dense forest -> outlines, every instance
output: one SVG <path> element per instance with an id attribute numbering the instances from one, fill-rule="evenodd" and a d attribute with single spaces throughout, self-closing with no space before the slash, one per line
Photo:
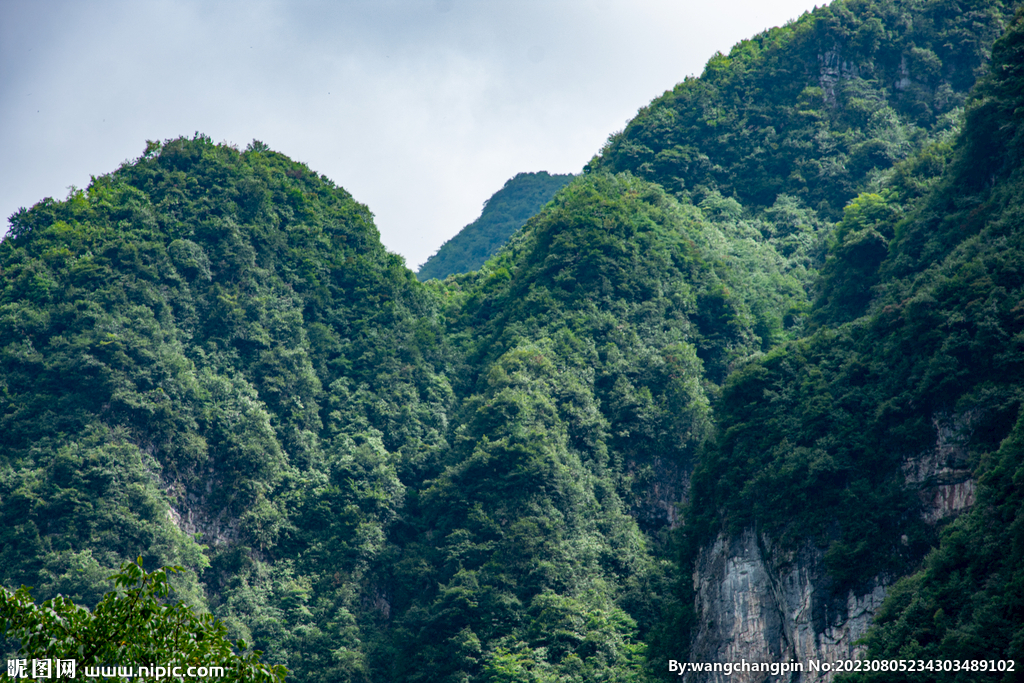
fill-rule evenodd
<path id="1" fill-rule="evenodd" d="M 506 243 L 513 233 L 523 226 L 529 218 L 536 214 L 563 187 L 574 177 L 570 174 L 550 174 L 544 171 L 535 173 L 519 173 L 486 201 L 480 217 L 442 245 L 418 270 L 417 277 L 422 281 L 434 278 L 443 279 L 449 275 L 466 273 L 477 270 Z"/>
<path id="2" fill-rule="evenodd" d="M 710 543 L 751 530 L 779 548 L 820 547 L 836 595 L 884 579 L 889 591 L 864 642 L 868 658 L 1024 660 L 1024 418 L 1020 411 L 1024 373 L 1024 12 L 1011 3 L 964 0 L 838 0 L 740 44 L 641 110 L 576 177 L 519 174 L 488 202 L 480 219 L 443 247 L 416 275 L 382 246 L 369 210 L 325 177 L 256 141 L 242 150 L 197 136 L 149 143 L 139 158 L 67 195 L 15 213 L 0 254 L 0 585 L 31 586 L 36 601 L 62 595 L 83 606 L 103 605 L 111 576 L 126 561 L 185 568 L 166 577 L 175 598 L 301 681 L 648 681 L 678 678 L 665 663 L 685 658 L 701 618 L 694 606 L 695 562 Z M 972 504 L 955 516 L 930 518 L 906 463 L 951 433 L 973 487 Z M 885 673 L 877 680 L 933 680 L 935 674 Z M 963 672 L 955 680 L 1012 680 L 991 673 Z"/>

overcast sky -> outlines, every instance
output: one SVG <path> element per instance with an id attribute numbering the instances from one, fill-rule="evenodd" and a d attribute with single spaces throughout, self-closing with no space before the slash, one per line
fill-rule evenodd
<path id="1" fill-rule="evenodd" d="M 814 0 L 438 0 L 295 2 L 90 1 L 0 0 L 0 227 L 14 211 L 48 196 L 59 198 L 142 153 L 147 139 L 160 140 L 200 132 L 242 148 L 255 138 L 324 174 L 371 208 L 385 245 L 415 268 L 480 212 L 484 200 L 520 171 L 577 172 L 644 105 L 689 75 L 699 75 L 709 56 L 772 26 L 781 25 L 812 8 Z"/>

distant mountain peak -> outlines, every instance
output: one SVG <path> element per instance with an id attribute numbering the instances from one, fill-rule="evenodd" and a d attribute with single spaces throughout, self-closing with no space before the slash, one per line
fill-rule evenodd
<path id="1" fill-rule="evenodd" d="M 550 174 L 545 171 L 519 173 L 507 181 L 502 188 L 486 200 L 480 218 L 466 226 L 456 235 L 445 243 L 420 268 L 416 276 L 422 281 L 435 278 L 442 279 L 450 275 L 468 272 L 479 269 L 489 257 L 495 254 L 522 225 L 552 199 L 555 194 L 573 178 L 573 174 Z"/>

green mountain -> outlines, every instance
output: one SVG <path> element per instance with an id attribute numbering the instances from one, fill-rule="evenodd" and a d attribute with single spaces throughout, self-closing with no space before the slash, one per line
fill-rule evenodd
<path id="1" fill-rule="evenodd" d="M 725 268 L 723 262 L 759 254 L 729 254 L 725 233 L 693 207 L 679 204 L 655 185 L 631 177 L 593 173 L 572 183 L 481 271 L 441 286 L 452 301 L 448 322 L 469 366 L 455 393 L 461 397 L 458 433 L 441 469 L 418 494 L 410 535 L 429 562 L 393 577 L 394 585 L 417 590 L 391 605 L 401 609 L 390 637 L 394 655 L 389 677 L 398 680 L 449 680 L 466 673 L 487 680 L 511 672 L 538 677 L 629 680 L 642 676 L 646 641 L 675 600 L 671 589 L 677 578 L 662 534 L 676 519 L 675 503 L 698 451 L 712 433 L 710 396 L 715 390 L 714 377 L 735 358 L 759 350 L 758 322 L 740 291 L 753 300 L 758 292 L 739 269 Z"/>
<path id="2" fill-rule="evenodd" d="M 895 162 L 906 158 L 955 124 L 975 79 L 984 71 L 992 42 L 1001 32 L 1008 12 L 1005 3 L 980 0 L 945 2 L 851 0 L 822 7 L 781 28 L 771 29 L 711 58 L 700 78 L 688 78 L 641 110 L 622 132 L 613 136 L 591 166 L 616 172 L 626 170 L 674 191 L 689 191 L 699 197 L 712 190 L 733 197 L 750 209 L 770 207 L 782 196 L 795 198 L 831 221 L 840 219 L 843 207 L 860 192 L 877 186 Z"/>
<path id="3" fill-rule="evenodd" d="M 299 681 L 678 681 L 668 661 L 824 661 L 862 653 L 874 659 L 992 661 L 1020 658 L 1024 603 L 1021 570 L 1024 338 L 1022 123 L 1024 12 L 995 2 L 837 2 L 743 43 L 647 107 L 575 178 L 520 174 L 489 201 L 482 216 L 436 254 L 462 264 L 471 244 L 505 244 L 482 264 L 415 275 L 382 247 L 368 209 L 324 177 L 255 141 L 243 152 L 198 136 L 149 144 L 143 156 L 60 201 L 48 199 L 13 216 L 0 258 L 0 583 L 95 606 L 121 562 L 142 556 L 145 565 L 180 564 L 188 570 L 172 578 L 176 597 L 211 613 Z M 934 673 L 878 671 L 877 680 L 934 680 Z M 1012 680 L 980 669 L 959 673 L 962 680 Z M 686 680 L 721 680 L 693 671 Z"/>
<path id="4" fill-rule="evenodd" d="M 470 272 L 479 269 L 487 259 L 494 255 L 525 222 L 551 200 L 555 193 L 572 180 L 572 174 L 551 175 L 543 171 L 535 173 L 519 173 L 488 199 L 479 218 L 466 226 L 457 234 L 441 246 L 419 269 L 417 276 L 422 282 L 433 278 L 443 279 L 450 275 Z"/>
<path id="5" fill-rule="evenodd" d="M 814 333 L 779 347 L 730 375 L 716 411 L 721 436 L 692 476 L 690 562 L 716 537 L 754 528 L 781 548 L 801 548 L 809 540 L 822 551 L 831 592 L 854 595 L 903 575 L 877 613 L 878 624 L 866 634 L 867 659 L 923 660 L 934 658 L 1002 661 L 1001 667 L 1022 655 L 1024 593 L 1018 555 L 1021 545 L 1021 415 L 1024 327 L 1022 212 L 1022 121 L 1019 115 L 1024 87 L 1024 12 L 1018 11 L 1007 32 L 994 46 L 991 67 L 967 100 L 963 129 L 952 141 L 935 143 L 897 165 L 876 192 L 863 192 L 846 206 L 815 286 Z M 935 680 L 933 669 L 915 672 L 876 671 L 853 680 Z M 968 663 L 957 680 L 980 680 L 994 675 Z"/>
<path id="6" fill-rule="evenodd" d="M 60 202 L 47 200 L 12 217 L 11 232 L 0 245 L 3 288 L 0 298 L 0 435 L 1 582 L 34 586 L 39 599 L 60 593 L 93 605 L 120 562 L 141 556 L 147 565 L 180 564 L 192 570 L 177 585 L 180 595 L 226 621 L 234 637 L 256 642 L 272 661 L 287 665 L 301 678 L 343 679 L 364 666 L 353 612 L 361 613 L 369 574 L 387 549 L 386 534 L 406 496 L 400 474 L 445 447 L 453 395 L 443 373 L 445 352 L 434 301 L 397 257 L 384 251 L 367 209 L 327 180 L 256 142 L 243 153 L 201 137 L 149 144 L 145 155 Z"/>

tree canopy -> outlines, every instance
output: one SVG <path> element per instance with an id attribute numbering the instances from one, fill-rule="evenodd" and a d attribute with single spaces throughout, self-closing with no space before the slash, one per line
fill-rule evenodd
<path id="1" fill-rule="evenodd" d="M 268 666 L 260 661 L 260 651 L 248 651 L 244 640 L 233 644 L 227 638 L 227 628 L 208 614 L 197 614 L 187 604 L 167 600 L 171 590 L 167 574 L 181 571 L 180 567 L 166 567 L 150 572 L 144 572 L 140 561 L 126 564 L 111 579 L 115 587 L 91 611 L 59 595 L 38 605 L 33 602 L 28 589 L 23 587 L 14 592 L 0 586 L 0 615 L 4 628 L 0 636 L 16 639 L 21 649 L 14 656 L 15 665 L 25 665 L 29 659 L 47 661 L 49 677 L 101 676 L 121 680 L 157 681 L 169 676 L 212 677 L 225 681 L 278 683 L 284 680 L 286 671 L 282 666 Z M 31 669 L 23 669 L 21 677 L 37 677 Z M 60 668 L 62 663 L 73 663 L 66 669 Z"/>
<path id="2" fill-rule="evenodd" d="M 520 173 L 505 183 L 504 187 L 486 201 L 480 217 L 465 227 L 454 237 L 443 244 L 419 269 L 417 277 L 422 281 L 434 278 L 443 279 L 449 275 L 465 273 L 479 269 L 485 261 L 497 252 L 519 228 L 573 178 L 572 174 L 552 175 L 543 171 L 536 173 Z"/>
<path id="3" fill-rule="evenodd" d="M 90 662 L 149 656 L 185 637 L 180 660 L 239 662 L 249 676 L 315 681 L 649 681 L 667 677 L 665 658 L 682 659 L 694 625 L 692 562 L 707 543 L 751 528 L 782 548 L 821 548 L 837 596 L 879 577 L 896 583 L 866 644 L 872 657 L 933 657 L 945 651 L 1008 659 L 1020 652 L 1020 413 L 1024 350 L 1021 142 L 1021 15 L 1002 3 L 940 0 L 839 0 L 712 58 L 704 71 L 646 106 L 577 177 L 520 174 L 488 201 L 480 220 L 446 245 L 417 277 L 382 246 L 369 210 L 325 177 L 254 140 L 244 151 L 197 136 L 149 143 L 140 157 L 68 194 L 17 212 L 0 247 L 0 569 L 10 648 L 64 657 L 75 642 L 105 643 Z M 955 432 L 960 464 L 976 484 L 975 505 L 954 519 L 930 520 L 904 465 Z M 123 621 L 143 648 L 111 636 Z"/>

